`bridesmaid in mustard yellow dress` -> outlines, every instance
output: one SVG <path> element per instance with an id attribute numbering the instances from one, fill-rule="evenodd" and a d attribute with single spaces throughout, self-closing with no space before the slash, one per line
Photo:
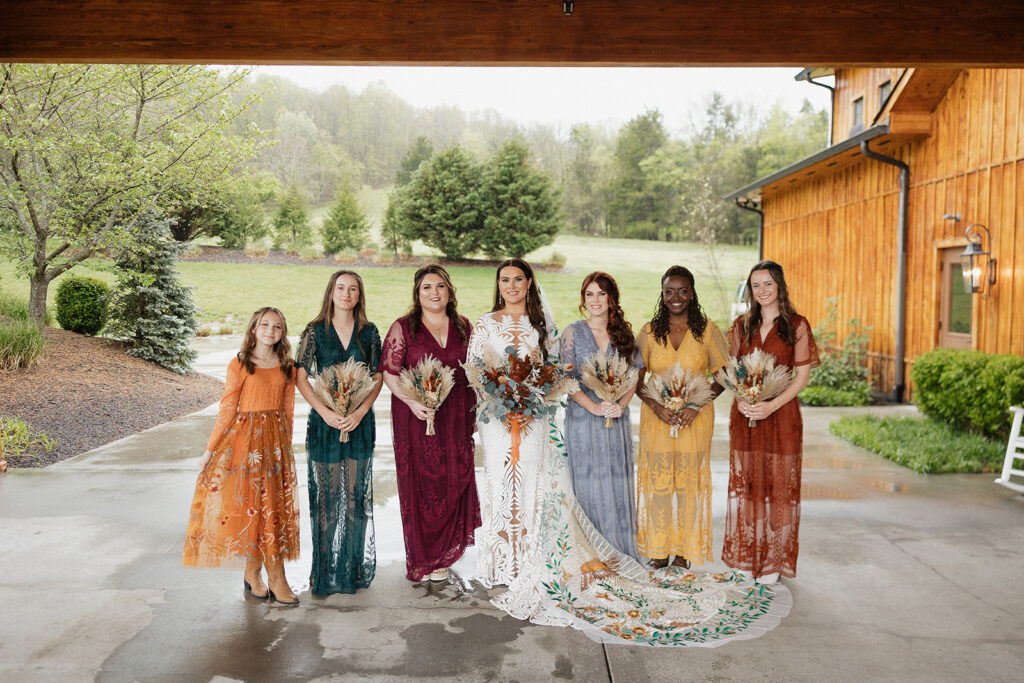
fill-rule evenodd
<path id="1" fill-rule="evenodd" d="M 670 554 L 674 556 L 673 565 L 689 568 L 691 561 L 698 564 L 712 560 L 711 529 L 711 488 L 709 454 L 714 421 L 713 403 L 675 415 L 640 393 L 642 402 L 637 470 L 637 540 L 640 553 L 652 559 L 651 566 L 658 568 L 667 566 Z M 647 373 L 658 374 L 678 363 L 683 367 L 701 373 L 712 373 L 724 366 L 728 358 L 728 349 L 724 336 L 715 324 L 707 319 L 698 301 L 692 272 L 680 266 L 671 266 L 663 276 L 661 293 L 654 318 L 641 329 L 636 341 L 644 362 L 638 385 L 643 386 Z M 669 436 L 672 423 L 680 425 L 677 438 Z M 716 396 L 722 390 L 714 384 Z"/>

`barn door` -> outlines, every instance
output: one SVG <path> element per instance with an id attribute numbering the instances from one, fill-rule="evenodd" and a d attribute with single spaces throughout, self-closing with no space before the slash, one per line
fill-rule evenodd
<path id="1" fill-rule="evenodd" d="M 964 290 L 960 256 L 962 248 L 943 249 L 940 273 L 941 281 L 941 300 L 939 320 L 939 347 L 971 349 L 972 335 L 972 313 L 973 297 Z"/>

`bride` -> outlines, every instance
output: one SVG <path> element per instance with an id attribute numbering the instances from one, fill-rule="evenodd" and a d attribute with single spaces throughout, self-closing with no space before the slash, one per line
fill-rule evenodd
<path id="1" fill-rule="evenodd" d="M 756 587 L 752 579 L 731 571 L 718 574 L 683 573 L 672 568 L 650 571 L 635 559 L 616 550 L 595 529 L 573 496 L 564 443 L 553 419 L 541 418 L 521 422 L 523 429 L 513 430 L 493 418 L 484 422 L 477 419 L 484 452 L 484 482 L 480 488 L 482 524 L 476 539 L 478 551 L 476 578 L 487 587 L 506 585 L 509 589 L 491 601 L 511 616 L 540 624 L 574 626 L 598 642 L 714 647 L 730 640 L 754 638 L 774 627 L 789 610 L 792 600 L 784 586 Z M 529 265 L 521 259 L 508 259 L 497 267 L 493 310 L 480 317 L 473 329 L 467 361 L 480 364 L 487 349 L 502 354 L 511 345 L 522 357 L 535 350 L 554 362 L 557 331 Z"/>

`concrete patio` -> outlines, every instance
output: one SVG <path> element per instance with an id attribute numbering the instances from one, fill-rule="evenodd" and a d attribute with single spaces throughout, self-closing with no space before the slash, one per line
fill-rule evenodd
<path id="1" fill-rule="evenodd" d="M 510 618 L 487 603 L 488 592 L 465 584 L 410 584 L 405 577 L 386 389 L 376 406 L 378 433 L 374 480 L 378 573 L 372 587 L 353 596 L 312 597 L 307 590 L 296 610 L 244 599 L 240 569 L 188 570 L 181 567 L 181 545 L 199 457 L 216 415 L 215 406 L 41 470 L 14 470 L 0 480 L 0 681 L 404 680 L 409 679 L 526 681 L 560 679 L 594 681 L 767 680 L 1024 681 L 1024 497 L 992 483 L 996 474 L 920 476 L 829 435 L 828 422 L 847 412 L 914 413 L 911 407 L 806 410 L 801 549 L 798 579 L 785 582 L 794 595 L 794 608 L 781 625 L 761 638 L 730 643 L 716 649 L 601 646 L 575 630 L 536 626 Z M 720 553 L 728 462 L 725 399 L 720 399 L 713 451 L 714 548 Z M 200 341 L 202 369 L 221 374 L 235 348 L 220 340 Z M 304 403 L 299 404 L 295 438 L 300 484 L 305 489 Z M 304 589 L 309 560 L 288 565 L 292 586 Z M 308 544 L 308 511 L 303 507 L 303 544 Z M 469 556 L 456 566 L 456 573 L 472 563 Z M 723 569 L 718 561 L 701 569 Z"/>

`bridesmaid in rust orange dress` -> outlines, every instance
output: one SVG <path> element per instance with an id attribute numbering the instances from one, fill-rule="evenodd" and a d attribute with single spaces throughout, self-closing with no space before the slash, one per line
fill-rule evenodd
<path id="1" fill-rule="evenodd" d="M 811 367 L 819 364 L 818 352 L 808 321 L 793 309 L 781 266 L 772 261 L 762 261 L 752 268 L 747 281 L 748 312 L 734 321 L 727 335 L 731 357 L 741 357 L 758 348 L 773 355 L 777 363 L 792 368 L 795 374 L 789 386 L 778 397 L 751 405 L 734 400 L 730 416 L 730 470 L 726 527 L 722 561 L 732 568 L 751 572 L 761 584 L 774 584 L 780 576 L 795 578 L 798 549 L 803 425 L 797 395 L 808 383 Z M 748 427 L 750 418 L 756 421 L 756 427 Z"/>
<path id="2" fill-rule="evenodd" d="M 184 566 L 213 567 L 232 557 L 245 558 L 244 588 L 255 597 L 275 599 L 285 605 L 299 604 L 285 577 L 283 561 L 299 558 L 299 510 L 296 495 L 295 463 L 291 448 L 295 390 L 295 374 L 284 316 L 275 308 L 261 308 L 251 317 L 240 353 L 228 365 L 227 382 L 216 425 L 201 459 L 183 555 Z M 269 586 L 262 579 L 262 566 L 266 566 Z"/>

